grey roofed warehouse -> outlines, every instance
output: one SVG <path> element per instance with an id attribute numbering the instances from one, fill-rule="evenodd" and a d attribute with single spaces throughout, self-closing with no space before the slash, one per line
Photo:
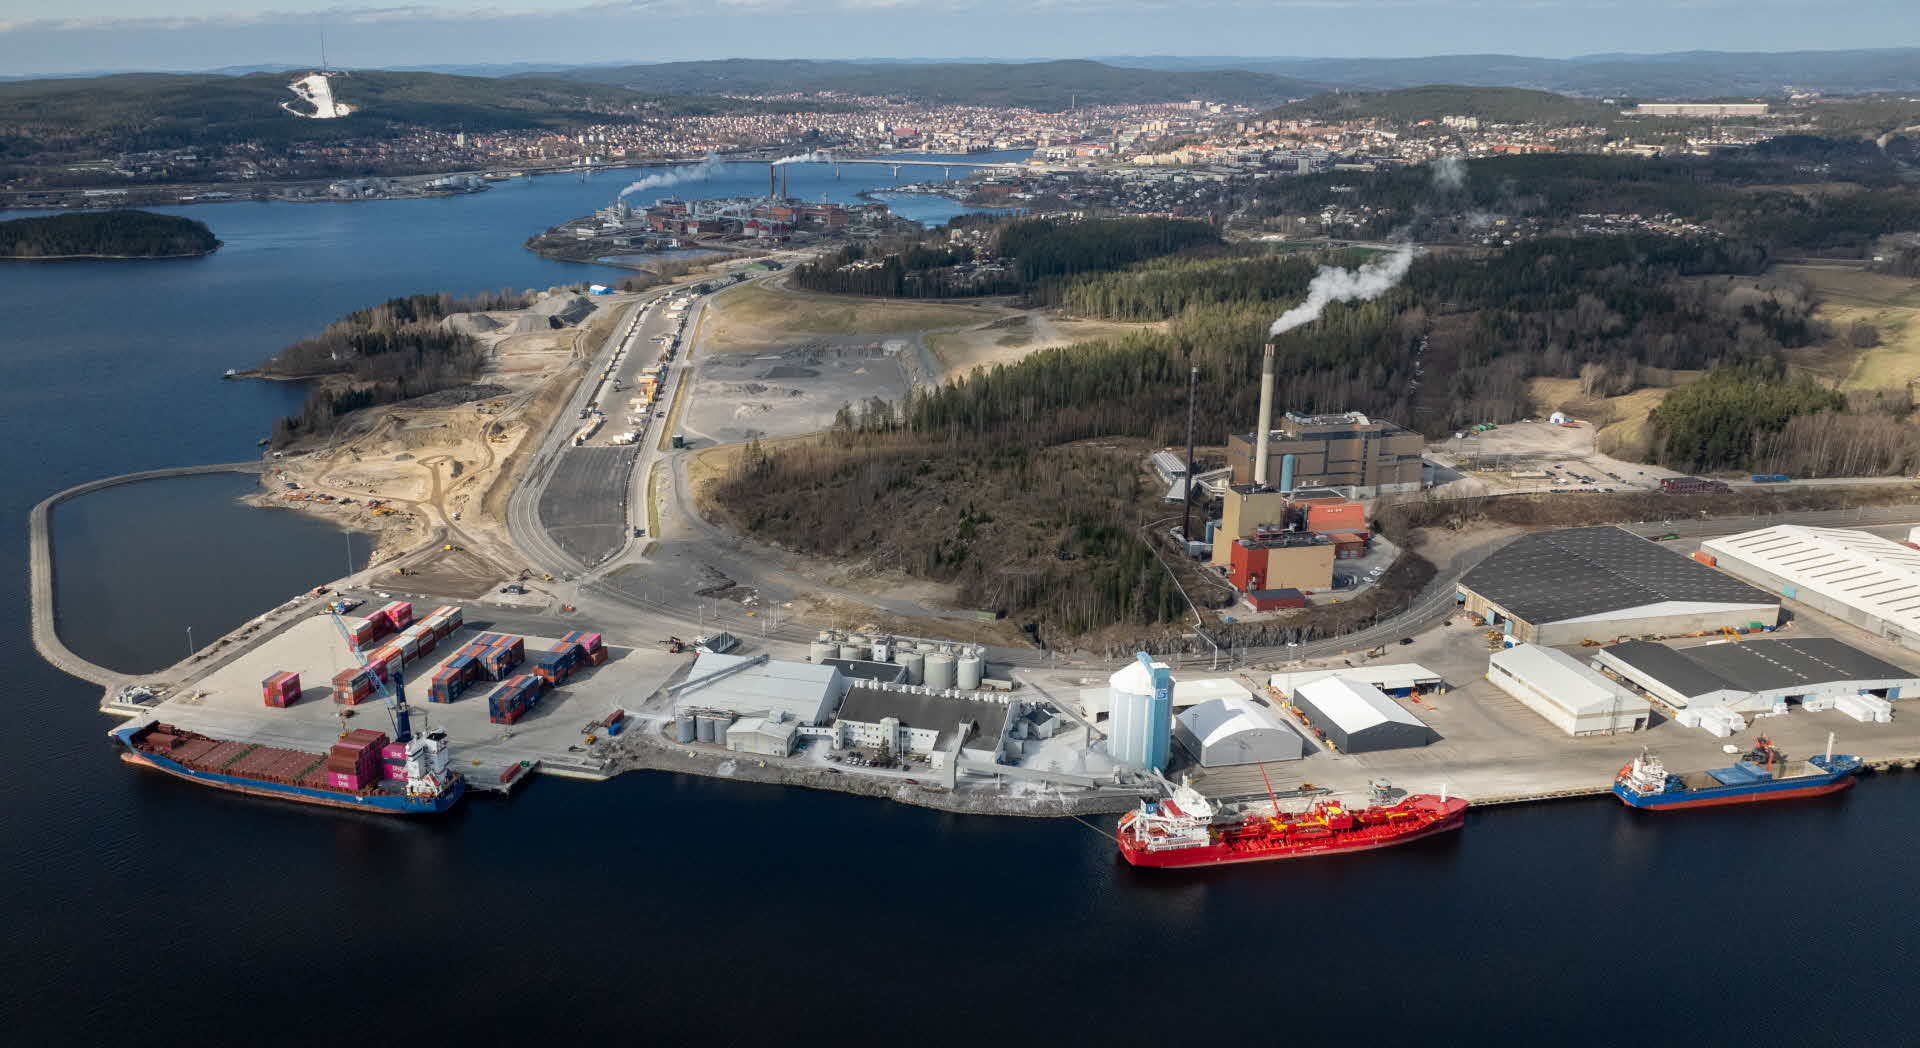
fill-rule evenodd
<path id="1" fill-rule="evenodd" d="M 1486 558 L 1459 581 L 1460 599 L 1466 610 L 1505 627 L 1516 641 L 1557 646 L 1624 635 L 1669 635 L 1777 623 L 1779 598 L 1615 526 L 1602 526 L 1526 534 Z"/>
<path id="2" fill-rule="evenodd" d="M 1871 693 L 1890 699 L 1920 693 L 1920 675 L 1831 638 L 1806 638 L 1790 640 L 1766 639 L 1678 648 L 1636 640 L 1603 648 L 1595 656 L 1596 663 L 1649 694 L 1676 707 L 1726 706 L 1738 710 L 1766 710 L 1779 701 L 1794 702 L 1816 697 Z"/>

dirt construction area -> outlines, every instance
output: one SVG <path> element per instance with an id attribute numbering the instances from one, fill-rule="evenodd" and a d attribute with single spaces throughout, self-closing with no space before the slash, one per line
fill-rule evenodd
<path id="1" fill-rule="evenodd" d="M 712 354 L 698 363 L 694 383 L 685 396 L 680 428 L 687 435 L 716 444 L 820 432 L 830 428 L 840 407 L 877 398 L 895 403 L 905 400 L 910 384 L 899 353 L 909 350 L 903 340 L 839 339 L 752 354 Z"/>
<path id="2" fill-rule="evenodd" d="M 1674 471 L 1641 463 L 1625 462 L 1599 453 L 1595 446 L 1595 429 L 1584 421 L 1570 426 L 1535 420 L 1507 424 L 1481 432 L 1468 432 L 1428 445 L 1425 457 L 1434 465 L 1434 495 L 1441 497 L 1464 497 L 1505 492 L 1588 489 L 1622 491 L 1657 489 L 1661 478 L 1681 475 Z"/>

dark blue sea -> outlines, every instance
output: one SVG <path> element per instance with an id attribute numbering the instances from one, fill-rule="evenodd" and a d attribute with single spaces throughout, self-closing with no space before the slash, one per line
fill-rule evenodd
<path id="1" fill-rule="evenodd" d="M 34 502 L 75 482 L 149 467 L 240 460 L 301 395 L 295 386 L 219 381 L 222 369 L 250 364 L 350 309 L 409 292 L 554 285 L 614 271 L 545 261 L 519 248 L 526 235 L 604 204 L 634 173 L 540 178 L 467 198 L 345 205 L 210 205 L 180 210 L 211 225 L 227 246 L 199 260 L 0 267 L 0 517 L 12 522 L 12 568 L 0 619 L 7 719 L 0 733 L 0 1021 L 18 1044 L 480 1044 L 519 1043 L 805 1045 L 1535 1044 L 1914 1043 L 1920 774 L 1881 776 L 1842 796 L 1765 809 L 1646 817 L 1601 800 L 1477 813 L 1464 833 L 1384 853 L 1194 874 L 1138 872 L 1119 865 L 1110 840 L 1081 823 L 950 816 L 861 798 L 644 773 L 599 786 L 540 779 L 508 803 L 477 800 L 437 823 L 384 820 L 224 795 L 123 767 L 107 743 L 96 688 L 49 668 L 29 644 L 24 523 Z M 220 477 L 120 487 L 57 512 L 62 628 L 82 653 L 132 671 L 173 661 L 190 627 L 209 638 L 346 566 L 351 538 L 298 516 L 233 506 L 244 481 Z M 885 187 L 890 174 L 800 166 L 789 172 L 796 196 Z M 752 166 L 683 195 L 757 193 L 765 170 Z"/>

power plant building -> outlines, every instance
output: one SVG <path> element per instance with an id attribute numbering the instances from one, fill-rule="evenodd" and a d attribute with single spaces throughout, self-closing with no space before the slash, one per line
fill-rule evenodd
<path id="1" fill-rule="evenodd" d="M 1705 541 L 1700 549 L 1725 573 L 1783 595 L 1907 648 L 1920 650 L 1920 550 L 1866 532 L 1783 525 Z"/>
<path id="2" fill-rule="evenodd" d="M 1647 726 L 1652 710 L 1646 699 L 1560 650 L 1522 643 L 1495 653 L 1489 658 L 1488 680 L 1562 731 L 1574 736 L 1605 734 L 1638 730 Z"/>
<path id="3" fill-rule="evenodd" d="M 1776 624 L 1779 613 L 1779 599 L 1694 560 L 1612 525 L 1526 534 L 1481 561 L 1460 580 L 1457 597 L 1464 609 L 1505 630 L 1511 642 L 1567 647 L 1589 639 L 1608 640 L 1621 636 L 1671 635 Z"/>
<path id="4" fill-rule="evenodd" d="M 1920 694 L 1920 680 L 1914 673 L 1832 638 L 1770 639 L 1705 644 L 1681 648 L 1637 640 L 1604 647 L 1595 655 L 1595 664 L 1654 698 L 1676 708 L 1724 707 L 1740 712 L 1766 712 L 1781 703 L 1790 705 L 1864 694 L 1890 700 Z"/>
<path id="5" fill-rule="evenodd" d="M 1378 689 L 1371 685 L 1339 677 L 1327 677 L 1303 685 L 1293 693 L 1292 702 L 1340 753 L 1357 753 L 1428 745 L 1437 737 L 1431 728 Z"/>
<path id="6" fill-rule="evenodd" d="M 1110 679 L 1110 717 L 1108 727 L 1108 754 L 1116 763 L 1143 770 L 1166 768 L 1170 753 L 1173 687 L 1169 669 L 1165 664 L 1154 662 L 1146 653 L 1139 653 L 1136 661 L 1113 674 Z"/>
<path id="7" fill-rule="evenodd" d="M 1357 413 L 1309 416 L 1288 412 L 1269 434 L 1265 475 L 1259 475 L 1258 433 L 1233 434 L 1228 437 L 1227 456 L 1233 484 L 1269 487 L 1282 491 L 1317 487 L 1338 488 L 1359 499 L 1422 490 L 1424 438 L 1393 423 Z"/>
<path id="8" fill-rule="evenodd" d="M 1299 734 L 1276 717 L 1270 708 L 1249 699 L 1211 699 L 1181 711 L 1175 719 L 1174 735 L 1184 749 L 1204 768 L 1301 759 L 1305 753 L 1305 742 Z"/>

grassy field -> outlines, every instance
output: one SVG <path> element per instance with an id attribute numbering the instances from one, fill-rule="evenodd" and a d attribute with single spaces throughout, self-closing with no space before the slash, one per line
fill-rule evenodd
<path id="1" fill-rule="evenodd" d="M 1642 461 L 1652 438 L 1647 423 L 1649 415 L 1664 399 L 1671 387 L 1644 387 L 1610 399 L 1581 395 L 1579 379 L 1534 378 L 1527 383 L 1537 411 L 1543 415 L 1555 410 L 1564 410 L 1573 416 L 1602 423 L 1595 436 L 1595 447 L 1603 454 L 1630 461 Z M 1699 377 L 1699 371 L 1676 371 L 1670 374 L 1677 385 Z"/>
<path id="2" fill-rule="evenodd" d="M 1164 325 L 1052 318 L 1041 312 L 1011 312 L 997 320 L 960 331 L 951 331 L 927 336 L 926 343 L 949 379 L 962 377 L 979 367 L 1014 363 L 1039 350 L 1081 342 L 1120 338 L 1135 331 L 1159 327 Z"/>
<path id="3" fill-rule="evenodd" d="M 1809 284 L 1821 300 L 1816 315 L 1836 330 L 1834 345 L 1813 348 L 1806 356 L 1809 369 L 1836 379 L 1842 389 L 1878 389 L 1903 387 L 1920 375 L 1920 280 L 1836 267 L 1806 266 L 1779 266 L 1776 271 Z M 1879 333 L 1880 345 L 1864 350 L 1856 349 L 1846 342 L 1847 333 L 1857 321 L 1872 324 Z"/>
<path id="4" fill-rule="evenodd" d="M 796 335 L 849 335 L 914 333 L 980 323 L 997 317 L 1000 311 L 982 306 L 923 303 L 785 292 L 751 285 L 730 291 L 714 301 L 711 338 L 729 348 L 748 347 L 755 348 Z"/>

